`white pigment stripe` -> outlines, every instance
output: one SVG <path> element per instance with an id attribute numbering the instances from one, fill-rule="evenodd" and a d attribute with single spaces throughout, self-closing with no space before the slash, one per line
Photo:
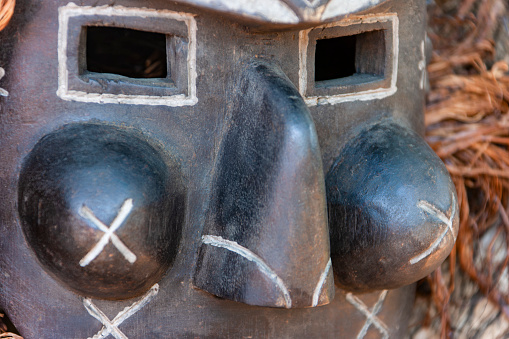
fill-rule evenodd
<path id="1" fill-rule="evenodd" d="M 291 308 L 292 303 L 291 298 L 289 292 L 281 278 L 265 263 L 263 259 L 258 256 L 248 249 L 240 245 L 234 241 L 227 240 L 219 236 L 209 235 L 204 235 L 202 238 L 202 242 L 209 245 L 226 249 L 240 255 L 246 259 L 256 264 L 262 273 L 263 273 L 272 281 L 276 284 L 281 291 L 284 297 L 285 303 L 285 308 Z"/>

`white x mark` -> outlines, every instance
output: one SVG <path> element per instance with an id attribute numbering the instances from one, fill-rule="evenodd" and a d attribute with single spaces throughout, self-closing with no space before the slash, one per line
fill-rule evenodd
<path id="1" fill-rule="evenodd" d="M 388 329 L 386 325 L 376 316 L 380 311 L 387 294 L 387 290 L 384 290 L 380 295 L 375 305 L 371 312 L 368 308 L 362 301 L 351 293 L 346 294 L 346 300 L 350 303 L 360 312 L 366 317 L 366 321 L 363 327 L 359 333 L 356 339 L 361 339 L 365 337 L 370 326 L 373 325 L 376 327 L 382 336 L 383 339 L 389 339 Z"/>
<path id="2" fill-rule="evenodd" d="M 87 339 L 100 339 L 108 337 L 110 334 L 117 339 L 129 339 L 126 335 L 117 328 L 127 319 L 133 315 L 151 301 L 158 293 L 160 285 L 156 284 L 143 296 L 143 298 L 118 313 L 116 317 L 111 322 L 108 318 L 89 298 L 83 299 L 83 304 L 90 315 L 102 323 L 103 325 L 102 329 L 95 335 L 91 338 Z"/>
<path id="3" fill-rule="evenodd" d="M 83 205 L 79 211 L 79 214 L 86 219 L 90 220 L 98 229 L 104 232 L 104 234 L 99 241 L 80 261 L 80 266 L 84 267 L 86 266 L 99 255 L 111 239 L 113 244 L 132 265 L 137 259 L 136 255 L 130 251 L 122 241 L 114 233 L 122 224 L 127 218 L 133 207 L 133 199 L 127 199 L 121 207 L 119 212 L 111 224 L 109 228 L 95 216 L 91 210 L 87 206 Z"/>
<path id="4" fill-rule="evenodd" d="M 426 250 L 418 255 L 414 257 L 410 260 L 410 264 L 414 264 L 420 261 L 428 256 L 438 247 L 449 231 L 450 231 L 452 236 L 456 239 L 453 229 L 453 223 L 454 217 L 456 213 L 456 197 L 452 193 L 451 204 L 452 204 L 450 217 L 448 217 L 441 211 L 429 202 L 420 200 L 417 206 L 424 211 L 436 217 L 445 224 L 448 226 L 436 241 Z"/>

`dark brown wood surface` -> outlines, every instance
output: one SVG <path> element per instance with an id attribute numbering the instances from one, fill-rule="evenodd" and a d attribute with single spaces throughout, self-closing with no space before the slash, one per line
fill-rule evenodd
<path id="1" fill-rule="evenodd" d="M 363 152 L 348 154 L 348 143 L 372 128 L 388 123 L 399 131 L 423 132 L 423 79 L 425 10 L 423 1 L 390 0 L 357 18 L 353 17 L 338 25 L 354 26 L 351 34 L 383 29 L 383 53 L 361 46 L 357 52 L 367 51 L 377 66 L 384 65 L 373 86 L 363 67 L 356 69 L 357 77 L 334 83 L 321 93 L 306 92 L 310 85 L 315 90 L 314 63 L 304 45 L 306 36 L 315 47 L 317 36 L 296 27 L 264 34 L 250 30 L 229 14 L 229 18 L 185 4 L 177 5 L 163 1 L 84 1 L 74 6 L 64 1 L 20 1 L 13 22 L 1 35 L 0 65 L 7 71 L 0 85 L 10 93 L 0 103 L 0 306 L 25 338 L 85 338 L 100 333 L 121 338 L 121 332 L 128 337 L 275 337 L 279 338 L 342 337 L 403 338 L 413 299 L 414 285 L 395 289 L 385 281 L 370 288 L 371 293 L 357 295 L 333 285 L 328 266 L 327 227 L 336 224 L 325 221 L 325 176 L 342 156 L 364 158 Z M 118 249 L 118 240 L 130 247 L 149 236 L 161 234 L 152 223 L 150 213 L 125 221 L 126 232 L 107 233 L 127 201 L 133 197 L 122 195 L 124 187 L 131 187 L 130 172 L 117 169 L 119 185 L 109 189 L 110 180 L 99 173 L 85 189 L 95 192 L 76 205 L 68 204 L 82 191 L 69 189 L 66 180 L 75 174 L 73 156 L 90 148 L 86 142 L 66 151 L 65 144 L 53 152 L 62 152 L 62 164 L 37 169 L 37 159 L 44 161 L 48 138 L 92 125 L 133 136 L 157 150 L 146 162 L 161 158 L 170 167 L 169 158 L 177 164 L 179 181 L 184 186 L 183 221 L 169 258 L 162 264 L 164 275 L 149 284 L 109 297 L 72 287 L 43 263 L 72 265 L 74 274 L 86 273 L 78 267 L 93 243 L 88 239 L 67 250 L 73 255 L 55 257 L 50 249 L 76 236 L 75 228 L 99 227 L 93 239 L 106 242 L 97 259 L 112 266 L 99 271 L 99 280 L 132 264 Z M 91 77 L 85 71 L 84 27 L 107 25 L 165 33 L 179 40 L 168 40 L 173 56 L 168 56 L 171 77 L 154 79 L 149 86 L 141 80 L 101 74 Z M 425 221 L 418 224 L 402 203 L 392 207 L 383 204 L 363 206 L 394 214 L 410 235 L 401 240 L 404 251 L 393 251 L 394 244 L 379 253 L 357 253 L 351 257 L 373 262 L 361 274 L 369 279 L 371 267 L 410 272 L 408 261 L 437 241 L 444 230 L 444 220 L 423 210 L 419 214 Z M 427 171 L 411 172 L 422 179 L 417 184 L 393 171 L 391 179 L 405 181 L 409 193 L 382 186 L 387 197 L 396 196 L 415 207 L 424 198 L 444 214 L 454 208 L 449 194 L 433 196 L 442 180 L 430 174 L 436 158 Z M 41 218 L 39 200 L 31 202 L 27 227 L 22 228 L 25 194 L 22 183 L 61 173 L 67 160 L 73 173 L 54 178 L 53 194 L 63 203 L 48 209 L 54 216 Z M 29 238 L 32 230 L 69 215 L 80 223 L 55 237 Z M 442 250 L 429 252 L 417 274 L 400 286 L 417 279 L 441 260 L 451 241 L 437 242 Z M 271 282 L 290 281 L 288 295 L 296 302 L 292 305 L 268 298 L 278 291 Z M 84 222 L 83 207 L 95 201 L 98 220 L 104 224 Z M 114 142 L 105 148 L 106 159 L 124 156 Z M 318 303 L 327 305 L 313 308 L 313 294 L 320 283 L 326 284 Z M 376 266 L 386 253 L 393 259 L 401 254 L 406 266 L 389 259 L 389 266 Z M 216 247 L 207 254 L 209 266 L 204 271 L 202 256 L 208 244 Z M 390 218 L 378 218 L 392 232 L 399 234 Z M 366 57 L 353 60 L 368 68 L 372 65 Z M 94 12 L 95 8 L 110 8 L 117 14 Z M 412 160 L 417 161 L 423 150 L 417 145 Z M 228 290 L 213 288 L 226 280 Z M 48 195 L 36 184 L 31 191 Z M 119 291 L 128 278 L 118 277 Z M 234 151 L 240 156 L 224 157 Z M 139 152 L 148 152 L 144 145 Z"/>

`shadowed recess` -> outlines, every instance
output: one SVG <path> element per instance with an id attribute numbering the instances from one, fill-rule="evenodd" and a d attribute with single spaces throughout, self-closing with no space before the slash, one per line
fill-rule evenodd
<path id="1" fill-rule="evenodd" d="M 86 69 L 90 72 L 116 74 L 132 78 L 163 78 L 167 77 L 166 35 L 164 34 L 112 27 L 91 27 L 86 28 L 87 33 L 86 54 L 86 61 L 87 65 Z"/>

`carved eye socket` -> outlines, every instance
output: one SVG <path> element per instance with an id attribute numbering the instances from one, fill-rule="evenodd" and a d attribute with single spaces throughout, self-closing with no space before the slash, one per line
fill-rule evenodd
<path id="1" fill-rule="evenodd" d="M 308 105 L 313 106 L 322 103 L 335 104 L 346 101 L 380 99 L 396 93 L 396 84 L 398 61 L 398 18 L 396 14 L 382 14 L 377 16 L 351 18 L 331 24 L 306 30 L 300 32 L 300 69 L 299 90 Z"/>
<path id="2" fill-rule="evenodd" d="M 343 85 L 350 85 L 383 80 L 386 66 L 385 63 L 385 30 L 376 30 L 347 36 L 320 39 L 316 41 L 315 58 L 315 88 Z"/>
<path id="3" fill-rule="evenodd" d="M 84 102 L 123 104 L 181 106 L 196 104 L 196 24 L 193 15 L 168 11 L 159 12 L 141 8 L 107 7 L 79 7 L 72 3 L 59 9 L 59 19 L 62 24 L 59 36 L 59 88 L 57 93 L 61 99 Z"/>
<path id="4" fill-rule="evenodd" d="M 79 86 L 87 91 L 108 94 L 123 95 L 128 93 L 132 95 L 143 94 L 162 95 L 186 92 L 187 88 L 187 64 L 188 42 L 186 38 L 174 34 L 154 32 L 154 27 L 148 26 L 142 30 L 119 27 L 99 26 L 81 26 L 81 36 L 79 40 L 77 61 L 78 65 L 77 74 L 78 81 L 71 86 Z"/>
<path id="5" fill-rule="evenodd" d="M 355 49 L 356 45 L 356 36 L 347 36 L 345 37 L 341 37 L 329 39 L 321 39 L 316 41 L 315 60 L 315 82 L 347 77 L 354 75 L 356 72 L 355 61 L 356 53 Z"/>
<path id="6" fill-rule="evenodd" d="M 113 27 L 90 26 L 86 28 L 86 71 L 90 72 L 115 74 L 131 78 L 166 78 L 168 73 L 166 41 L 167 37 L 165 34 Z"/>

